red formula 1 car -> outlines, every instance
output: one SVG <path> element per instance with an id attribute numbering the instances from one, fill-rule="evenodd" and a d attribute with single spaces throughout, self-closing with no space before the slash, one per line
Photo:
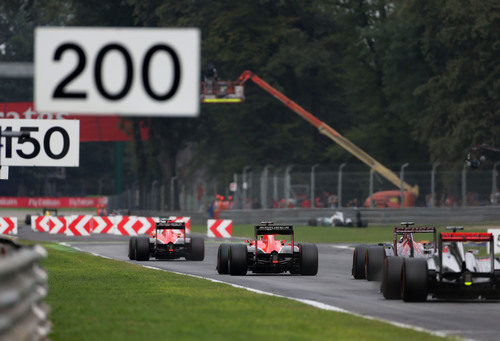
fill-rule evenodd
<path id="1" fill-rule="evenodd" d="M 293 226 L 289 225 L 276 225 L 267 222 L 255 226 L 255 239 L 250 241 L 246 241 L 246 244 L 220 244 L 217 257 L 217 269 L 219 274 L 245 275 L 249 269 L 254 273 L 282 273 L 288 271 L 292 274 L 312 275 L 316 275 L 318 270 L 318 250 L 315 244 L 294 244 L 294 237 Z M 291 235 L 291 242 L 287 242 L 278 238 L 279 235 Z"/>
<path id="2" fill-rule="evenodd" d="M 403 222 L 401 227 L 395 227 L 393 230 L 393 244 L 387 244 L 382 243 L 375 245 L 360 245 L 355 248 L 353 255 L 352 275 L 356 279 L 366 279 L 370 281 L 377 280 L 382 280 L 385 263 L 400 262 L 402 258 L 430 258 L 436 251 L 436 227 L 414 226 L 414 222 Z M 433 233 L 433 242 L 421 242 L 414 240 L 414 235 L 422 233 Z M 395 256 L 399 256 L 396 261 L 393 256 Z"/>
<path id="3" fill-rule="evenodd" d="M 155 231 L 150 236 L 145 236 L 131 237 L 129 241 L 129 259 L 140 261 L 148 261 L 151 256 L 157 259 L 175 259 L 183 257 L 187 260 L 200 261 L 204 260 L 204 238 L 193 236 L 186 237 L 185 222 L 159 221 L 156 225 Z"/>

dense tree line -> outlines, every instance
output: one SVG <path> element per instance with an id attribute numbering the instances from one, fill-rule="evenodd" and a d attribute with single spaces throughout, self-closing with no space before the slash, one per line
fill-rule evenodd
<path id="1" fill-rule="evenodd" d="M 400 1 L 378 0 L 314 0 L 290 1 L 128 0 L 96 1 L 72 0 L 22 1 L 2 0 L 0 4 L 0 45 L 5 43 L 7 54 L 0 55 L 1 60 L 31 59 L 32 55 L 30 33 L 35 24 L 170 27 L 200 27 L 202 34 L 202 67 L 209 63 L 216 65 L 220 79 L 235 80 L 243 70 L 250 69 L 333 127 L 384 164 L 440 162 L 460 166 L 470 145 L 481 143 L 500 146 L 500 62 L 500 3 L 495 0 L 412 0 Z M 156 178 L 167 180 L 178 172 L 178 153 L 189 147 L 191 157 L 190 168 L 198 168 L 202 164 L 209 172 L 228 178 L 233 172 L 240 172 L 244 165 L 315 164 L 333 165 L 355 159 L 255 85 L 246 86 L 246 103 L 237 105 L 203 105 L 198 119 L 151 119 L 151 141 L 143 143 L 138 140 L 131 150 L 139 183 L 145 184 Z M 2 82 L 0 90 L 17 99 L 19 90 Z"/>

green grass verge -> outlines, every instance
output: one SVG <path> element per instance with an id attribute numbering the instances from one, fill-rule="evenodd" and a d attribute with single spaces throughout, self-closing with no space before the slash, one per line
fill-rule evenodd
<path id="1" fill-rule="evenodd" d="M 321 310 L 290 300 L 262 295 L 205 280 L 144 268 L 133 264 L 100 258 L 54 244 L 45 244 L 50 254 L 43 264 L 48 269 L 50 290 L 47 300 L 52 309 L 51 318 L 53 325 L 51 340 L 136 340 L 140 339 L 215 340 L 229 339 L 234 340 L 276 340 L 388 340 L 392 339 L 425 340 L 440 339 L 429 334 L 396 327 L 382 322 L 365 319 L 346 314 Z"/>
<path id="2" fill-rule="evenodd" d="M 366 228 L 348 227 L 328 227 L 294 226 L 295 238 L 296 242 L 329 243 L 369 243 L 388 242 L 393 240 L 392 232 L 394 225 L 373 225 Z M 233 225 L 233 236 L 253 238 L 254 234 L 254 225 Z M 465 226 L 465 231 L 485 231 L 489 227 L 481 226 L 474 226 Z M 206 233 L 206 226 L 198 225 L 193 225 L 191 229 L 195 232 Z M 422 234 L 417 237 L 428 240 L 432 240 L 432 234 Z M 445 232 L 445 227 L 438 227 L 438 232 Z"/>

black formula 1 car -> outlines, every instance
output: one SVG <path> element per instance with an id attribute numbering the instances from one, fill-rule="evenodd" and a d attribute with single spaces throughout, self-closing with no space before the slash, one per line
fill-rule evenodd
<path id="1" fill-rule="evenodd" d="M 355 279 L 366 279 L 369 281 L 382 280 L 384 264 L 387 262 L 396 262 L 401 260 L 392 260 L 393 256 L 397 256 L 400 258 L 427 258 L 436 252 L 436 227 L 414 226 L 414 222 L 402 222 L 400 227 L 394 227 L 393 232 L 393 244 L 384 243 L 380 243 L 376 245 L 362 245 L 356 246 L 353 253 L 352 274 Z M 433 242 L 429 242 L 415 241 L 414 234 L 433 233 Z"/>
<path id="2" fill-rule="evenodd" d="M 204 238 L 195 236 L 186 237 L 186 228 L 184 222 L 175 222 L 163 220 L 157 223 L 154 231 L 148 236 L 135 236 L 130 238 L 129 243 L 129 251 L 128 256 L 130 260 L 144 261 L 148 261 L 151 256 L 157 259 L 175 259 L 183 257 L 187 260 L 200 261 L 204 260 Z"/>
<path id="3" fill-rule="evenodd" d="M 382 288 L 386 287 L 385 298 L 396 299 L 401 298 L 405 301 L 426 301 L 429 294 L 434 298 L 459 298 L 472 299 L 476 298 L 495 299 L 500 299 L 500 260 L 495 257 L 494 241 L 491 233 L 477 232 L 473 233 L 457 232 L 457 227 L 450 227 L 454 232 L 439 233 L 438 252 L 429 258 L 410 258 L 402 259 L 398 262 L 386 263 Z M 476 257 L 476 254 L 485 252 L 486 256 Z M 489 255 L 487 255 L 485 246 L 489 246 Z M 400 257 L 392 257 L 396 259 Z"/>
<path id="4" fill-rule="evenodd" d="M 255 226 L 255 239 L 250 241 L 246 241 L 246 244 L 220 244 L 217 257 L 217 270 L 219 274 L 246 275 L 248 269 L 254 273 L 282 273 L 288 271 L 292 274 L 308 275 L 313 276 L 317 274 L 318 268 L 318 250 L 315 244 L 294 244 L 294 234 L 292 225 L 275 225 L 272 223 L 265 222 Z M 289 235 L 291 238 L 291 243 L 284 240 L 278 240 L 278 235 Z"/>

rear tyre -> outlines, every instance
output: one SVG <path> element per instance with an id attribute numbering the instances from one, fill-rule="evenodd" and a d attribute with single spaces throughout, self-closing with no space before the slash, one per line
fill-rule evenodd
<path id="1" fill-rule="evenodd" d="M 385 251 L 383 247 L 379 246 L 373 246 L 375 247 L 370 247 L 366 249 L 365 262 L 365 271 L 366 279 L 369 281 L 381 280 L 384 263 L 385 255 Z"/>
<path id="2" fill-rule="evenodd" d="M 366 246 L 359 245 L 361 246 L 356 246 L 353 253 L 352 275 L 355 279 L 364 279 L 365 277 L 365 260 Z"/>
<path id="3" fill-rule="evenodd" d="M 191 237 L 191 248 L 190 253 L 189 260 L 196 261 L 203 261 L 204 259 L 204 250 L 205 252 L 204 243 L 204 239 L 200 237 Z"/>
<path id="4" fill-rule="evenodd" d="M 383 296 L 387 299 L 401 299 L 401 283 L 402 269 L 404 261 L 404 258 L 395 256 L 393 257 L 386 257 L 384 263 L 384 268 L 383 272 L 382 285 L 381 287 Z"/>
<path id="5" fill-rule="evenodd" d="M 231 245 L 229 249 L 229 273 L 232 275 L 246 275 L 247 271 L 247 246 L 242 244 L 237 244 L 235 245 Z"/>
<path id="6" fill-rule="evenodd" d="M 25 218 L 25 224 L 27 225 L 31 225 L 31 215 L 29 214 L 27 214 Z"/>
<path id="7" fill-rule="evenodd" d="M 139 261 L 148 261 L 150 257 L 149 238 L 147 237 L 136 237 L 136 260 Z"/>
<path id="8" fill-rule="evenodd" d="M 406 258 L 403 264 L 402 271 L 402 286 L 401 295 L 403 300 L 407 302 L 422 302 L 426 300 L 428 295 L 427 282 L 428 271 L 426 259 L 418 258 Z"/>
<path id="9" fill-rule="evenodd" d="M 300 254 L 300 274 L 303 275 L 313 276 L 317 275 L 318 269 L 318 250 L 316 244 L 299 244 Z"/>
<path id="10" fill-rule="evenodd" d="M 229 272 L 229 251 L 230 245 L 226 244 L 220 244 L 217 255 L 217 270 L 219 274 L 228 274 Z"/>
<path id="11" fill-rule="evenodd" d="M 130 260 L 135 260 L 136 258 L 136 253 L 137 237 L 134 236 L 129 239 L 129 247 L 128 256 Z"/>

